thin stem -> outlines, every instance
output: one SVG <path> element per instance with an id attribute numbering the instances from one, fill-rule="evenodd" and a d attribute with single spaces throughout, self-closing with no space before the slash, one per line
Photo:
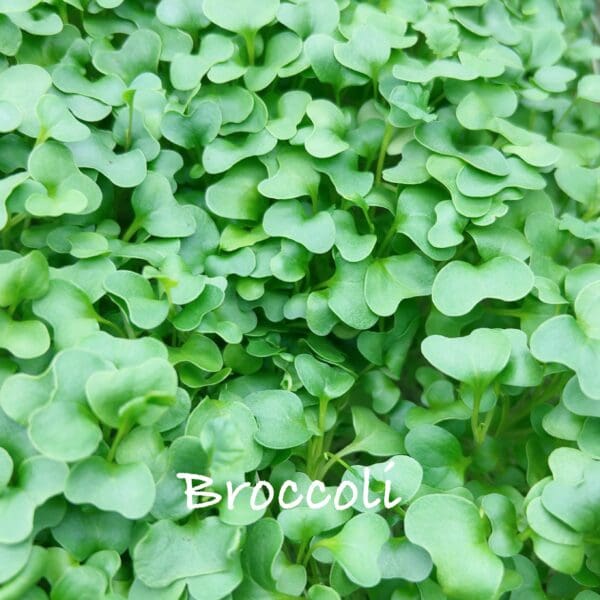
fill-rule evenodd
<path id="1" fill-rule="evenodd" d="M 299 547 L 298 552 L 296 558 L 296 563 L 298 564 L 302 564 L 308 547 L 309 541 L 308 539 L 304 539 L 306 540 L 302 541 Z"/>
<path id="2" fill-rule="evenodd" d="M 34 144 L 34 147 L 37 147 L 46 141 L 48 137 L 48 132 L 43 128 L 41 128 L 39 133 Z"/>
<path id="3" fill-rule="evenodd" d="M 375 180 L 376 185 L 380 184 L 381 182 L 382 173 L 388 148 L 394 134 L 394 127 L 387 121 L 386 124 L 380 148 L 377 163 L 376 169 Z"/>
<path id="4" fill-rule="evenodd" d="M 193 99 L 198 93 L 200 89 L 202 84 L 200 83 L 191 91 L 183 107 L 183 114 L 185 114 L 190 104 Z"/>
<path id="5" fill-rule="evenodd" d="M 510 406 L 510 402 L 508 396 L 503 395 L 501 401 L 501 412 L 499 420 L 495 430 L 495 434 L 498 435 L 501 433 L 504 427 L 506 419 L 508 416 Z"/>
<path id="6" fill-rule="evenodd" d="M 108 319 L 99 316 L 98 318 L 98 322 L 105 325 L 110 327 L 116 332 L 117 332 L 120 337 L 128 337 L 124 331 L 119 326 Z"/>
<path id="7" fill-rule="evenodd" d="M 334 454 L 330 454 L 329 460 L 325 463 L 321 469 L 318 474 L 318 479 L 323 480 L 325 476 L 334 464 L 345 464 L 341 461 L 342 457 L 343 457 L 353 452 L 354 450 L 354 446 L 352 442 L 345 447 Z"/>
<path id="8" fill-rule="evenodd" d="M 471 427 L 474 441 L 478 446 L 481 442 L 480 437 L 479 414 L 482 393 L 478 390 L 474 390 L 473 406 L 471 416 Z"/>
<path id="9" fill-rule="evenodd" d="M 347 471 L 351 472 L 360 477 L 360 475 L 353 466 L 346 462 L 341 457 L 336 454 L 327 452 L 323 454 L 327 457 L 326 458 L 328 459 L 332 458 L 339 464 L 344 467 Z"/>
<path id="10" fill-rule="evenodd" d="M 9 219 L 4 228 L 2 232 L 2 244 L 4 249 L 8 249 L 10 244 L 10 233 L 13 227 L 14 227 L 27 219 L 29 215 L 26 213 L 19 213 Z"/>
<path id="11" fill-rule="evenodd" d="M 129 421 L 126 420 L 121 423 L 113 440 L 111 446 L 107 455 L 107 461 L 111 464 L 113 462 L 119 445 L 122 440 L 127 434 L 131 429 L 132 425 Z"/>
<path id="12" fill-rule="evenodd" d="M 325 545 L 323 540 L 320 540 L 314 544 L 309 548 L 308 549 L 303 559 L 302 564 L 306 567 L 315 549 L 316 549 Z"/>
<path id="13" fill-rule="evenodd" d="M 314 439 L 309 450 L 309 458 L 307 468 L 308 476 L 312 476 L 316 474 L 318 470 L 322 459 L 324 448 L 324 439 L 326 424 L 326 418 L 328 402 L 328 398 L 322 396 L 319 400 L 319 406 L 318 423 L 319 435 Z"/>
<path id="14" fill-rule="evenodd" d="M 527 527 L 526 529 L 517 535 L 518 539 L 523 542 L 530 538 L 530 537 L 533 532 L 531 528 Z"/>
<path id="15" fill-rule="evenodd" d="M 514 425 L 530 413 L 534 407 L 550 399 L 559 394 L 564 382 L 564 378 L 570 376 L 569 374 L 557 374 L 551 382 L 543 390 L 541 394 L 533 396 L 519 403 L 507 416 L 505 423 L 507 427 Z"/>
<path id="16" fill-rule="evenodd" d="M 318 194 L 316 190 L 312 191 L 310 195 L 311 199 L 311 203 L 313 212 L 313 214 L 317 214 L 318 210 Z"/>
<path id="17" fill-rule="evenodd" d="M 252 66 L 255 64 L 255 50 L 254 46 L 255 36 L 255 32 L 251 31 L 249 32 L 245 32 L 243 35 L 245 42 L 248 59 L 249 64 Z"/>
<path id="18" fill-rule="evenodd" d="M 126 152 L 130 149 L 132 143 L 134 111 L 134 104 L 135 92 L 133 92 L 127 100 L 128 110 L 128 124 L 126 132 L 125 147 Z"/>
<path id="19" fill-rule="evenodd" d="M 140 227 L 138 222 L 135 218 L 134 221 L 133 221 L 125 232 L 122 238 L 122 241 L 128 243 L 139 229 Z"/>
<path id="20" fill-rule="evenodd" d="M 62 20 L 64 24 L 69 24 L 67 5 L 65 1 L 64 0 L 60 0 L 58 6 L 59 13 Z"/>
<path id="21" fill-rule="evenodd" d="M 382 241 L 382 242 L 377 253 L 378 257 L 384 256 L 387 252 L 392 241 L 397 232 L 398 228 L 398 223 L 396 218 L 395 218 Z"/>
<path id="22" fill-rule="evenodd" d="M 558 129 L 560 126 L 566 119 L 568 117 L 575 106 L 575 103 L 576 99 L 574 99 L 569 106 L 563 113 L 556 123 L 555 125 L 555 129 Z"/>

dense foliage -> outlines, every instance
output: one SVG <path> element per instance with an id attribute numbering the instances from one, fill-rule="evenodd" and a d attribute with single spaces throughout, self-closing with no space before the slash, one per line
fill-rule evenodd
<path id="1" fill-rule="evenodd" d="M 474 600 L 599 599 L 600 574 L 600 74 L 599 21 L 589 0 L 0 0 L 0 600 L 267 600 L 271 599 Z M 267 507 L 252 512 L 247 488 L 231 506 L 189 510 L 179 472 L 209 474 L 220 493 L 228 483 L 294 480 L 301 491 L 320 478 L 332 493 L 342 480 L 360 483 L 370 468 L 370 500 L 382 497 L 386 479 L 402 503 L 389 509 L 358 504 L 345 510 Z"/>

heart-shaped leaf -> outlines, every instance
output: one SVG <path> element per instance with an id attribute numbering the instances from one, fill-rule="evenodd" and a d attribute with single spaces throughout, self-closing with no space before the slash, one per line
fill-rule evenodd
<path id="1" fill-rule="evenodd" d="M 438 580 L 447 594 L 469 599 L 492 597 L 498 593 L 504 573 L 504 567 L 501 560 L 491 552 L 487 544 L 486 526 L 474 504 L 460 496 L 432 494 L 418 499 L 408 509 L 405 522 L 406 534 L 410 541 L 425 548 L 431 556 L 437 571 Z"/>
<path id="2" fill-rule="evenodd" d="M 525 263 L 510 256 L 499 256 L 477 267 L 462 261 L 452 261 L 439 271 L 432 286 L 432 298 L 435 305 L 441 312 L 449 316 L 458 316 L 466 314 L 485 298 L 494 298 L 508 302 L 519 300 L 528 294 L 534 286 L 534 275 Z"/>

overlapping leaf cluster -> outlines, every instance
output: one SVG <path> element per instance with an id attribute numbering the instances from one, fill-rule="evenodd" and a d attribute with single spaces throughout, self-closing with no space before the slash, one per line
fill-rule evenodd
<path id="1" fill-rule="evenodd" d="M 0 600 L 265 600 L 269 599 L 476 600 L 594 599 L 600 584 L 600 80 L 600 20 L 591 0 L 57 0 L 0 0 L 0 513 Z M 269 481 L 276 489 L 291 478 L 304 493 L 314 479 L 324 480 L 330 493 L 342 481 L 361 483 L 370 466 L 370 501 L 382 497 L 386 478 L 403 502 L 391 510 L 366 506 L 364 497 L 352 508 L 250 509 L 248 488 L 229 506 L 189 511 L 180 472 L 210 475 L 219 493 L 232 483 Z"/>

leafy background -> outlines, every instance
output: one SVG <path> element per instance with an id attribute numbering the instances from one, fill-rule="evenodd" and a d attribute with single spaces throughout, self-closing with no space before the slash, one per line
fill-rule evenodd
<path id="1" fill-rule="evenodd" d="M 600 584 L 600 129 L 599 23 L 593 0 L 293 0 L 0 0 L 0 408 L 0 600 L 339 599 L 593 599 Z M 380 497 L 387 476 L 404 502 L 394 509 L 346 509 L 249 511 L 247 489 L 235 505 L 189 513 L 178 471 L 210 474 L 222 493 L 226 482 L 295 480 L 302 491 L 317 477 L 332 487 L 347 479 L 360 484 L 367 465 L 373 470 L 372 498 Z"/>

